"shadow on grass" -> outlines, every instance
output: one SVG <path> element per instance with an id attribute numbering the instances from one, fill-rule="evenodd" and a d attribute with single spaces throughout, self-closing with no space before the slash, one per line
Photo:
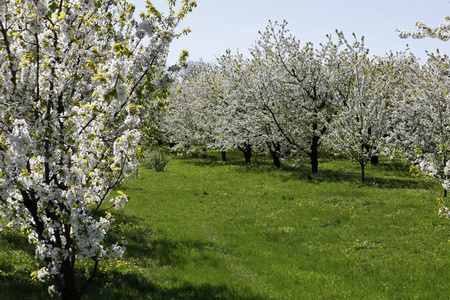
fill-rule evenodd
<path id="1" fill-rule="evenodd" d="M 170 287 L 159 286 L 143 276 L 135 273 L 121 273 L 113 271 L 101 276 L 97 276 L 88 288 L 83 299 L 159 299 L 163 300 L 168 299 L 228 299 L 261 300 L 265 298 L 253 295 L 250 290 L 236 290 L 232 286 L 205 284 L 196 285 L 189 282 L 184 282 L 180 283 L 173 279 Z M 48 293 L 46 284 L 24 280 L 22 276 L 8 276 L 2 275 L 0 278 L 0 299 L 7 300 L 25 299 L 30 300 L 53 299 Z M 107 282 L 108 288 L 104 288 Z"/>
<path id="2" fill-rule="evenodd" d="M 112 280 L 111 284 L 108 288 L 100 289 L 102 288 L 91 289 L 88 295 L 88 299 L 156 299 L 160 300 L 171 299 L 194 299 L 192 300 L 224 299 L 262 300 L 263 297 L 254 295 L 248 290 L 237 290 L 231 286 L 222 285 L 202 284 L 196 285 L 190 282 L 177 282 L 175 278 L 168 284 L 173 286 L 167 287 L 161 286 L 152 282 L 147 278 L 141 275 L 133 273 L 126 274 L 111 272 L 106 279 L 108 281 Z"/>
<path id="3" fill-rule="evenodd" d="M 395 188 L 404 189 L 419 189 L 430 190 L 435 189 L 436 183 L 431 180 L 424 180 L 412 178 L 406 178 L 402 179 L 394 178 L 377 178 L 368 177 L 366 180 L 365 185 L 383 188 L 388 188 L 397 189 Z"/>
<path id="4" fill-rule="evenodd" d="M 4 229 L 0 236 L 0 299 L 10 299 L 14 300 L 19 299 L 49 299 L 50 297 L 47 291 L 48 285 L 30 280 L 30 275 L 34 267 L 34 254 L 35 256 L 34 246 L 28 242 L 28 239 L 16 228 L 11 229 Z"/>
<path id="5" fill-rule="evenodd" d="M 182 266 L 188 263 L 188 258 L 190 251 L 195 250 L 199 252 L 203 252 L 214 247 L 212 244 L 194 240 L 172 241 L 164 237 L 153 238 L 147 234 L 146 242 L 140 237 L 138 242 L 135 238 L 138 235 L 146 234 L 143 231 L 141 232 L 137 232 L 128 235 L 127 255 L 125 256 L 140 259 L 145 258 L 149 258 L 156 261 L 159 266 Z"/>
<path id="6" fill-rule="evenodd" d="M 227 153 L 227 160 L 223 162 L 220 152 L 216 151 L 209 151 L 206 157 L 204 157 L 197 153 L 193 153 L 189 155 L 173 155 L 172 158 L 176 157 L 177 159 L 184 160 L 189 164 L 202 167 L 203 166 L 217 166 L 228 165 L 245 166 L 250 164 L 246 163 L 243 155 L 240 151 L 236 150 Z M 266 155 L 258 153 L 253 153 L 250 165 L 266 165 L 273 166 L 272 160 Z"/>
<path id="7" fill-rule="evenodd" d="M 266 173 L 274 177 L 281 178 L 282 181 L 297 180 L 304 180 L 312 183 L 333 182 L 345 182 L 361 186 L 369 186 L 381 188 L 418 189 L 435 189 L 436 183 L 431 180 L 426 180 L 422 178 L 409 177 L 409 165 L 398 162 L 381 163 L 375 166 L 367 166 L 365 183 L 361 183 L 361 173 L 357 165 L 352 165 L 345 169 L 341 169 L 346 166 L 337 166 L 338 170 L 326 169 L 319 165 L 319 170 L 318 174 L 312 174 L 310 164 L 303 164 L 294 166 L 284 165 L 280 168 L 274 167 L 271 161 L 263 156 L 249 164 L 242 161 L 233 161 L 221 162 L 217 160 L 217 156 L 202 158 L 183 157 L 187 164 L 204 167 L 220 167 L 224 165 L 236 166 L 235 171 L 241 173 Z M 388 173 L 390 177 L 376 176 L 371 176 L 371 173 Z M 351 164 L 351 162 L 343 162 Z"/>
<path id="8" fill-rule="evenodd" d="M 136 191 L 143 191 L 144 189 L 140 187 L 132 187 L 124 185 L 120 185 L 116 188 L 123 192 Z M 134 177 L 133 178 L 134 180 Z"/>
<path id="9" fill-rule="evenodd" d="M 307 180 L 312 183 L 333 182 L 345 182 L 360 186 L 360 187 L 365 186 L 389 189 L 423 189 L 427 190 L 435 188 L 435 183 L 431 180 L 425 180 L 421 178 L 405 177 L 401 178 L 389 177 L 375 177 L 370 175 L 371 171 L 366 172 L 365 182 L 362 184 L 360 171 L 348 171 L 324 169 L 325 170 L 319 170 L 319 174 L 312 174 L 307 171 L 292 171 L 288 179 L 293 180 Z"/>
<path id="10" fill-rule="evenodd" d="M 24 274 L 20 275 L 4 275 L 0 276 L 0 299 L 5 300 L 11 300 L 24 299 L 31 300 L 52 299 L 47 290 L 48 286 L 43 283 L 34 282 L 30 280 L 27 280 L 30 274 Z"/>
<path id="11" fill-rule="evenodd" d="M 194 283 L 187 281 L 180 281 L 173 277 L 162 285 L 153 281 L 142 274 L 136 273 L 124 273 L 112 271 L 97 279 L 88 292 L 88 299 L 231 299 L 258 300 L 263 298 L 252 293 L 249 289 L 239 285 L 238 290 L 231 285 L 217 285 L 206 283 Z M 116 220 L 120 223 L 128 223 L 127 227 L 115 238 L 124 233 L 128 240 L 127 249 L 125 253 L 125 259 L 145 260 L 149 259 L 155 262 L 157 266 L 162 267 L 166 266 L 182 268 L 189 263 L 193 251 L 202 254 L 198 256 L 207 263 L 209 257 L 208 252 L 213 251 L 219 251 L 214 244 L 197 240 L 170 240 L 164 231 L 154 231 L 134 225 L 144 223 L 141 217 L 135 216 L 117 215 Z M 104 288 L 107 282 L 109 287 Z"/>
<path id="12" fill-rule="evenodd" d="M 157 265 L 162 266 L 182 266 L 188 262 L 188 258 L 190 251 L 195 250 L 202 253 L 209 251 L 215 247 L 213 243 L 196 240 L 170 240 L 165 232 L 161 231 L 154 231 L 150 229 L 139 226 L 135 226 L 132 224 L 145 223 L 145 221 L 138 220 L 143 218 L 132 216 L 127 216 L 120 214 L 116 216 L 116 223 L 128 223 L 127 228 L 115 232 L 111 231 L 112 235 L 108 241 L 109 245 L 120 240 L 121 236 L 125 236 L 128 241 L 125 254 L 126 257 L 139 259 L 148 258 L 156 261 Z"/>
<path id="13" fill-rule="evenodd" d="M 13 229 L 6 229 L 4 233 L 1 235 L 0 242 L 1 242 L 3 247 L 8 248 L 12 250 L 20 250 L 24 251 L 31 256 L 34 256 L 35 254 L 34 246 L 33 245 L 29 243 L 28 239 L 25 235 L 21 234 L 17 228 Z"/>

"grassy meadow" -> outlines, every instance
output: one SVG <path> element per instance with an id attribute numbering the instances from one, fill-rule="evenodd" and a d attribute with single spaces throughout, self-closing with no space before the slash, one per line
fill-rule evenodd
<path id="1" fill-rule="evenodd" d="M 117 238 L 124 234 L 128 240 L 127 250 L 122 260 L 105 261 L 100 264 L 100 272 L 88 291 L 85 299 L 364 299 L 448 299 L 450 294 L 450 220 L 439 217 L 437 197 L 442 195 L 440 186 L 428 179 L 411 177 L 408 166 L 398 161 L 389 162 L 382 158 L 379 166 L 367 166 L 365 184 L 361 184 L 359 165 L 345 160 L 330 158 L 320 160 L 319 175 L 311 175 L 309 164 L 291 167 L 286 164 L 280 169 L 273 168 L 268 157 L 256 156 L 250 165 L 244 164 L 242 154 L 235 152 L 229 153 L 227 163 L 220 162 L 220 153 L 210 152 L 205 160 L 199 157 L 173 156 L 164 173 L 140 168 L 138 178 L 127 180 L 116 189 L 129 195 L 131 200 L 119 214 L 114 229 Z M 48 299 L 47 285 L 33 281 L 29 274 L 36 269 L 33 261 L 34 253 L 27 240 L 15 230 L 0 231 L 0 299 Z M 82 273 L 87 264 L 79 264 L 79 269 Z"/>

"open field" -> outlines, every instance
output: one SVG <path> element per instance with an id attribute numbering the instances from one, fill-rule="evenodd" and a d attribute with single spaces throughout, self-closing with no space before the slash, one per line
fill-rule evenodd
<path id="1" fill-rule="evenodd" d="M 382 159 L 380 166 L 367 166 L 367 184 L 360 184 L 359 165 L 337 159 L 323 159 L 319 167 L 319 175 L 310 175 L 309 164 L 279 169 L 272 167 L 269 158 L 256 157 L 250 166 L 240 163 L 243 159 L 239 153 L 230 153 L 228 163 L 220 163 L 220 153 L 209 153 L 209 158 L 185 157 L 174 157 L 164 172 L 140 169 L 140 178 L 127 180 L 118 188 L 132 199 L 120 213 L 115 229 L 118 237 L 123 233 L 128 239 L 127 251 L 123 260 L 102 262 L 100 273 L 88 292 L 88 298 L 107 299 L 340 299 L 447 299 L 450 292 L 450 232 L 450 220 L 439 218 L 437 197 L 442 194 L 439 185 L 423 178 L 412 178 L 408 172 L 408 167 L 400 162 L 387 162 Z M 26 240 L 15 231 L 0 232 L 0 299 L 48 299 L 46 285 L 31 281 L 30 274 L 34 269 L 33 251 Z"/>

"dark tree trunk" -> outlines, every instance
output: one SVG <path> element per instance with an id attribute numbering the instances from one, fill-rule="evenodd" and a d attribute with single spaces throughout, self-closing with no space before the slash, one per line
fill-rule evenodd
<path id="1" fill-rule="evenodd" d="M 361 170 L 361 179 L 364 184 L 365 181 L 365 164 L 362 162 L 360 162 Z"/>
<path id="2" fill-rule="evenodd" d="M 378 165 L 379 161 L 379 159 L 378 155 L 372 155 L 370 159 L 371 165 Z M 370 153 L 373 148 L 372 145 L 366 144 L 368 145 L 365 145 L 366 150 Z M 368 130 L 368 135 L 371 136 L 371 127 L 369 127 Z"/>
<path id="3" fill-rule="evenodd" d="M 61 293 L 61 298 L 64 300 L 80 300 L 81 298 L 80 294 L 74 293 L 73 291 L 65 290 Z"/>
<path id="4" fill-rule="evenodd" d="M 279 143 L 267 143 L 268 147 L 269 147 L 269 151 L 272 157 L 274 166 L 278 168 L 282 167 L 281 166 L 280 157 L 280 152 L 281 148 Z"/>
<path id="5" fill-rule="evenodd" d="M 206 158 L 206 146 L 203 146 L 202 151 L 202 158 Z"/>
<path id="6" fill-rule="evenodd" d="M 375 155 L 371 157 L 371 165 L 375 165 L 374 166 L 379 164 L 379 156 L 377 155 Z"/>
<path id="7" fill-rule="evenodd" d="M 221 151 L 222 161 L 222 162 L 226 162 L 227 160 L 226 153 L 228 152 L 224 151 Z"/>
<path id="8" fill-rule="evenodd" d="M 172 153 L 176 152 L 174 150 L 174 148 L 176 144 L 177 143 L 172 142 L 169 142 L 169 144 L 170 152 Z"/>
<path id="9" fill-rule="evenodd" d="M 73 267 L 72 266 L 68 258 L 63 262 L 62 267 L 62 273 L 64 276 L 63 281 L 64 279 L 64 286 L 62 290 L 60 290 L 62 299 L 65 300 L 77 300 L 81 299 L 81 294 L 78 289 L 77 287 L 76 280 Z"/>
<path id="10" fill-rule="evenodd" d="M 244 147 L 238 147 L 239 150 L 243 152 L 246 164 L 251 162 L 252 152 L 252 145 L 248 144 L 245 144 Z"/>
<path id="11" fill-rule="evenodd" d="M 444 152 L 443 165 L 446 166 L 448 161 L 448 160 Z M 446 198 L 447 196 L 447 189 L 444 188 L 444 196 L 442 197 Z M 448 177 L 446 176 L 445 175 L 444 180 L 448 180 Z"/>
<path id="12" fill-rule="evenodd" d="M 280 168 L 281 166 L 280 157 L 279 153 L 275 152 L 271 152 L 272 157 L 273 159 L 273 163 L 275 167 Z"/>
<path id="13" fill-rule="evenodd" d="M 247 163 L 251 163 L 252 151 L 252 146 L 250 145 L 246 145 L 244 155 L 246 164 Z"/>
<path id="14" fill-rule="evenodd" d="M 318 172 L 318 153 L 319 141 L 320 137 L 315 135 L 314 135 L 312 139 L 310 155 L 312 172 L 313 174 L 317 174 Z"/>
<path id="15" fill-rule="evenodd" d="M 60 292 L 63 300 L 69 299 L 70 300 L 78 300 L 81 298 L 81 294 L 77 287 L 74 270 L 73 266 L 70 261 L 70 256 L 62 262 L 61 271 L 62 276 L 52 276 L 52 282 L 56 287 L 58 292 Z M 24 203 L 35 223 L 35 230 L 37 235 L 40 240 L 46 240 L 43 236 L 45 228 L 43 223 L 38 214 L 38 208 L 36 202 L 32 200 L 35 196 L 34 192 L 21 191 Z M 43 259 L 48 266 L 52 261 L 48 258 Z M 60 240 L 57 239 L 57 247 L 61 247 Z M 49 212 L 49 216 L 51 217 L 51 213 Z"/>

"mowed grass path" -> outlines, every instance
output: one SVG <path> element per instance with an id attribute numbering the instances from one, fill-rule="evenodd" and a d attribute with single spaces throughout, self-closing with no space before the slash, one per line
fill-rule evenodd
<path id="1" fill-rule="evenodd" d="M 131 196 L 131 200 L 121 212 L 116 224 L 117 237 L 123 234 L 129 239 L 124 260 L 102 263 L 100 275 L 89 291 L 88 298 L 109 299 L 379 299 L 448 299 L 450 290 L 450 221 L 437 216 L 438 204 L 436 199 L 441 193 L 440 186 L 425 179 L 410 177 L 407 166 L 399 163 L 382 162 L 379 166 L 367 168 L 367 184 L 361 184 L 358 165 L 344 160 L 323 160 L 319 168 L 320 175 L 310 175 L 308 165 L 278 170 L 271 166 L 269 160 L 258 156 L 251 165 L 240 164 L 241 156 L 237 153 L 230 155 L 230 163 L 221 163 L 215 153 L 207 159 L 175 156 L 163 172 L 140 169 L 140 179 L 131 179 L 123 183 L 118 189 Z M 45 294 L 44 288 L 29 281 L 18 283 L 12 280 L 26 273 L 31 265 L 32 251 L 19 249 L 8 244 L 21 239 L 12 232 L 0 234 L 3 249 L 0 255 L 0 286 L 3 282 L 8 289 L 26 287 L 21 290 L 38 299 Z M 7 255 L 15 255 L 23 261 L 14 267 Z M 10 290 L 0 295 L 9 296 L 18 294 Z"/>

